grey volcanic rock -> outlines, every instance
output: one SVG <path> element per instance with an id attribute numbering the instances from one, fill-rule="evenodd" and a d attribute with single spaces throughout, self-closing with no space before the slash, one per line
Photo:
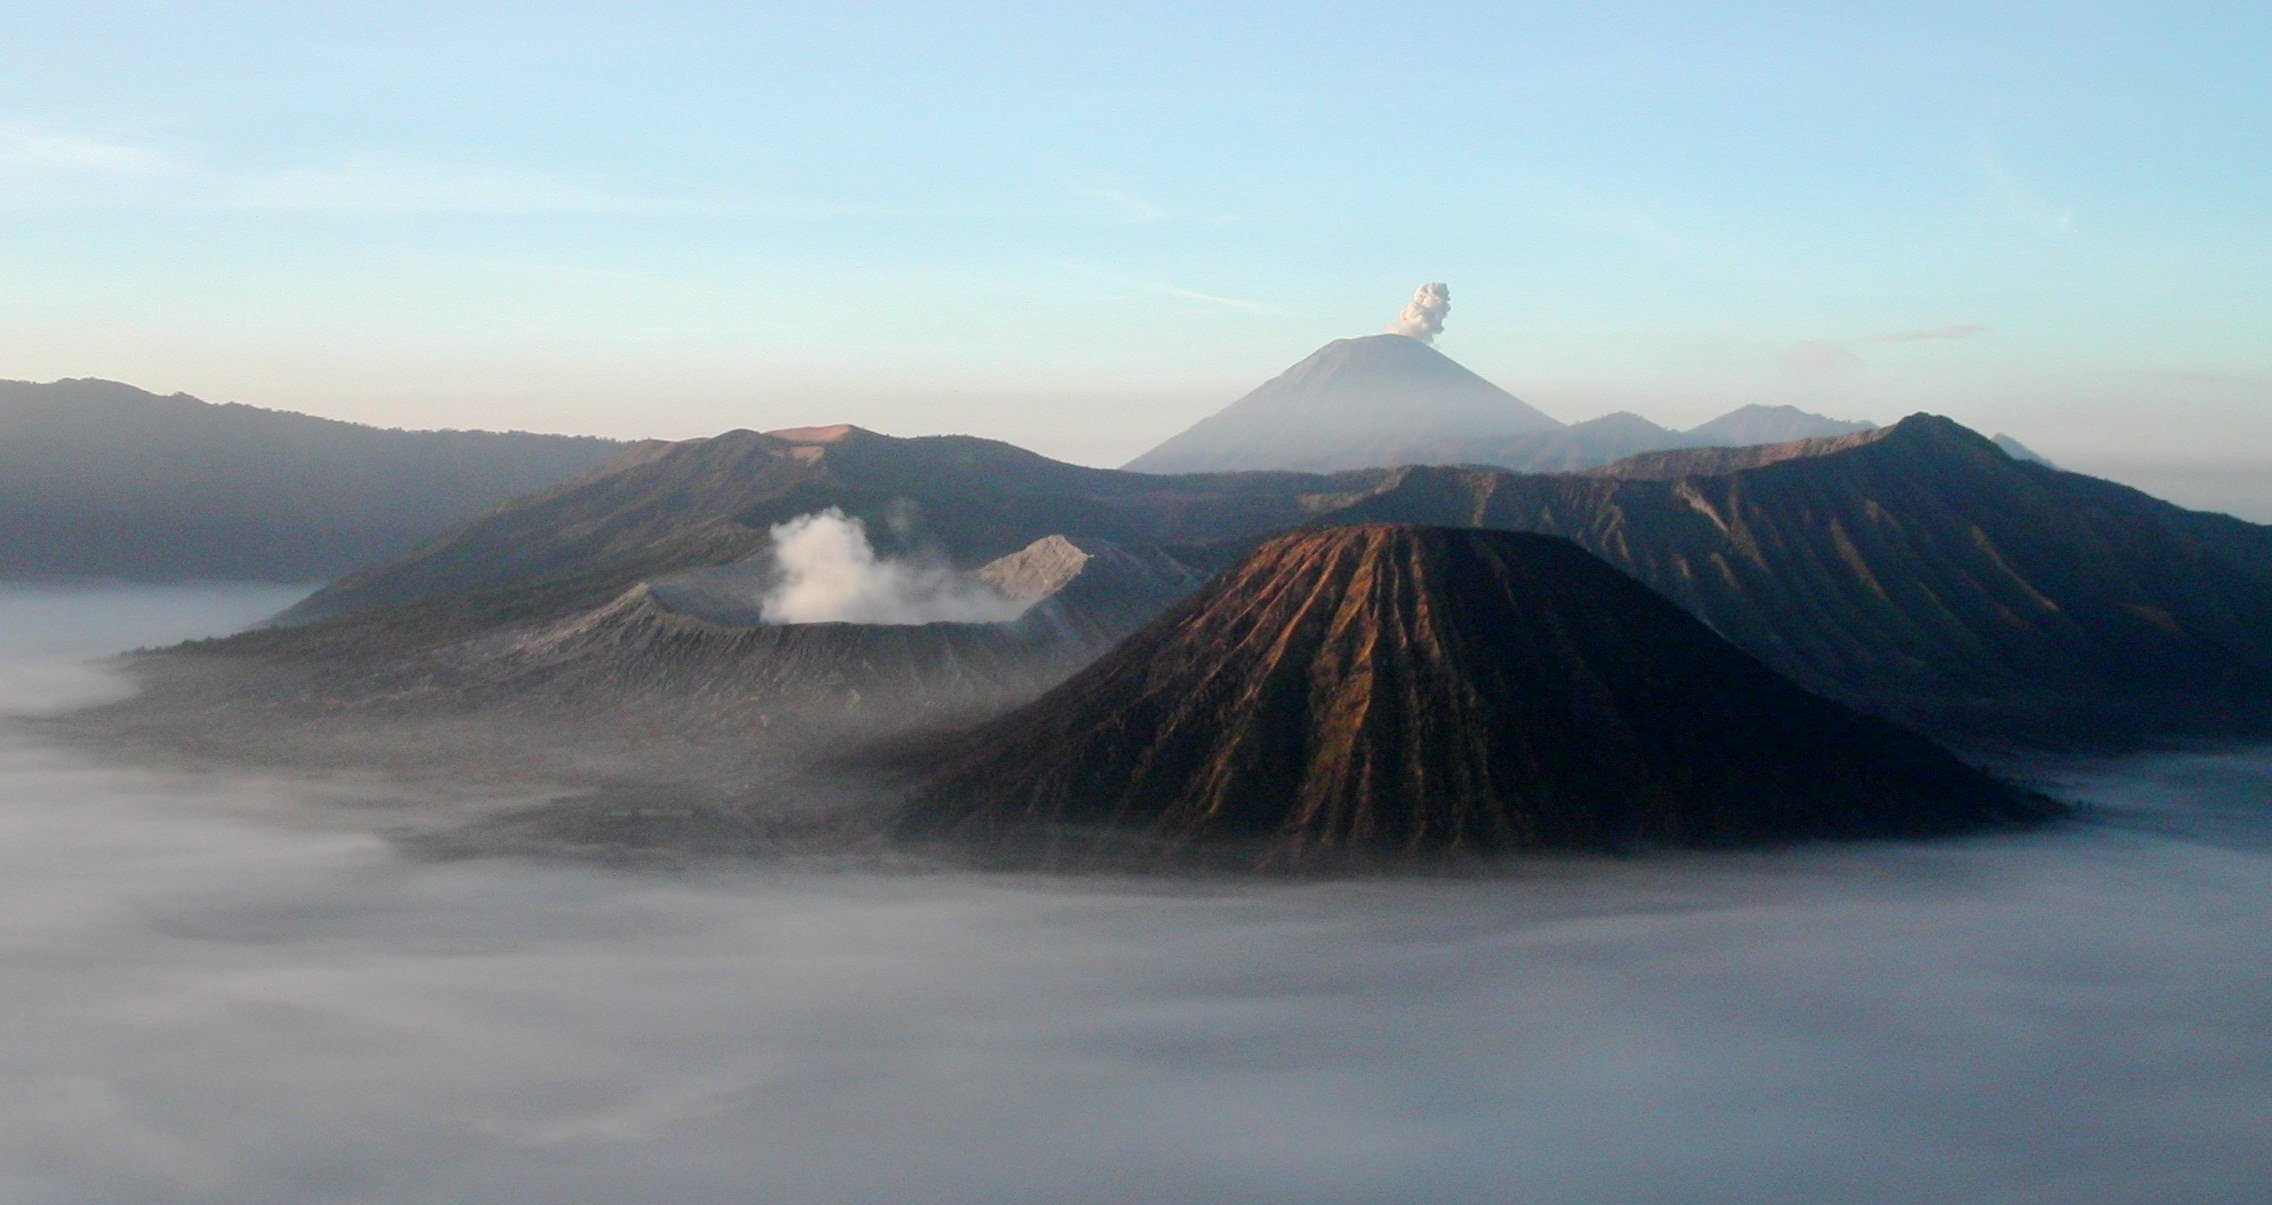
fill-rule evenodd
<path id="1" fill-rule="evenodd" d="M 1334 341 L 1224 409 L 1124 465 L 1125 469 L 1149 473 L 1186 473 L 1266 469 L 1324 471 L 1393 465 L 1431 459 L 1439 448 L 1558 430 L 1562 425 L 1416 339 L 1388 334 Z"/>
<path id="2" fill-rule="evenodd" d="M 888 727 L 956 709 L 997 707 L 1004 699 L 1027 697 L 1089 660 L 1106 642 L 1084 643 L 1043 624 L 1004 623 L 853 624 L 840 623 L 728 625 L 673 610 L 644 585 L 587 615 L 540 629 L 501 649 L 469 648 L 472 659 L 458 673 L 457 690 L 512 710 L 691 713 L 690 722 L 759 734 Z"/>
<path id="3" fill-rule="evenodd" d="M 0 383 L 0 579 L 247 580 L 304 581 L 327 577 L 401 553 L 513 498 L 592 471 L 625 449 L 614 441 L 521 433 L 388 430 L 248 406 L 211 404 L 183 394 L 164 397 L 101 379 Z"/>
<path id="4" fill-rule="evenodd" d="M 766 623 L 759 618 L 764 576 L 754 567 L 732 566 L 738 576 L 681 575 L 667 585 L 642 583 L 588 613 L 523 629 L 506 639 L 480 635 L 421 657 L 429 700 L 448 707 L 470 702 L 511 712 L 620 714 L 628 710 L 686 715 L 688 723 L 710 728 L 775 733 L 921 723 L 943 712 L 997 706 L 1053 684 L 1199 586 L 1203 574 L 1165 550 L 1051 536 L 972 573 L 974 580 L 1030 607 L 1005 622 L 859 623 Z M 383 673 L 365 697 L 335 699 L 335 705 L 394 707 L 406 698 Z"/>
<path id="5" fill-rule="evenodd" d="M 1965 766 L 1920 737 L 1799 689 L 1652 592 L 1566 541 L 1524 534 L 1387 526 L 1307 530 L 1278 538 L 1060 688 L 971 736 L 959 757 L 920 791 L 905 827 L 1057 859 L 1082 857 L 1084 836 L 1131 835 L 1170 848 L 1233 841 L 1256 861 L 1297 863 L 1345 852 L 1608 850 L 1960 832 L 2045 817 L 2052 806 Z"/>
<path id="6" fill-rule="evenodd" d="M 1107 643 L 1137 629 L 1174 603 L 1199 588 L 1209 574 L 1203 566 L 1153 546 L 1126 547 L 1100 538 L 1053 535 L 979 569 L 977 576 L 1010 598 L 1032 600 L 1035 604 L 1020 620 L 1028 626 L 1047 626 L 1084 641 L 1101 638 Z"/>

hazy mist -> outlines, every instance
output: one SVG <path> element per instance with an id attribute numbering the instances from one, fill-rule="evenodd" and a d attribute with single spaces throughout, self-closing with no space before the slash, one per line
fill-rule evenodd
<path id="1" fill-rule="evenodd" d="M 380 781 L 119 766 L 0 724 L 0 1198 L 12 1202 L 592 1201 L 1918 1200 L 2025 1201 L 2258 1200 L 2272 1173 L 2271 755 L 2175 757 L 2074 773 L 2102 812 L 2093 823 L 2024 838 L 1638 862 L 1543 862 L 1501 878 L 1294 884 L 1105 881 L 747 865 L 639 874 L 521 860 L 414 861 L 386 841 L 391 818 L 444 801 Z M 256 618 L 288 600 L 278 591 L 0 596 L 0 711 L 19 716 L 107 698 L 115 679 L 58 661 Z"/>

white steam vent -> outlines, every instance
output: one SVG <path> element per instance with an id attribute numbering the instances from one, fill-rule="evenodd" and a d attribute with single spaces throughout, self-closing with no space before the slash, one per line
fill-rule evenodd
<path id="1" fill-rule="evenodd" d="M 832 507 L 772 527 L 773 583 L 763 597 L 760 614 L 764 622 L 779 624 L 838 622 L 905 625 L 938 622 L 999 622 L 1016 618 L 1030 603 L 1007 598 L 980 581 L 940 563 L 880 559 L 869 541 L 863 521 Z"/>

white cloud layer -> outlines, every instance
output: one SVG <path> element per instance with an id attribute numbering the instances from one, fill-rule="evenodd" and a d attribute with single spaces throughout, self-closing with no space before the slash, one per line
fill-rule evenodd
<path id="1" fill-rule="evenodd" d="M 2098 823 L 2025 838 L 1639 861 L 1544 863 L 1505 877 L 1294 884 L 808 871 L 768 863 L 652 876 L 518 859 L 411 862 L 362 829 L 378 802 L 419 803 L 415 789 L 339 779 L 120 767 L 0 726 L 0 1183 L 10 1201 L 263 1205 L 325 1201 L 1339 1201 L 2048 1200 L 2252 1201 L 2272 1175 L 2271 965 L 2261 955 L 2272 916 L 2272 757 L 2163 758 L 2090 779 Z M 79 627 L 33 629 L 0 597 L 0 661 L 37 657 L 45 637 L 145 639 L 107 603 L 41 611 Z M 58 697 L 0 674 L 0 713 L 54 706 Z"/>

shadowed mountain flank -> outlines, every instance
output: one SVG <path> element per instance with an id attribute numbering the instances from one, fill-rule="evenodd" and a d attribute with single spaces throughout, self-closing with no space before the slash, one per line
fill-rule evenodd
<path id="1" fill-rule="evenodd" d="M 1548 431 L 1490 440 L 1447 441 L 1421 449 L 1407 459 L 1416 464 L 1471 464 L 1510 469 L 1526 473 L 1560 473 L 1593 470 L 1620 462 L 1646 461 L 1645 453 L 1669 454 L 1676 449 L 1744 450 L 1759 445 L 1805 446 L 1808 450 L 1784 455 L 1815 454 L 1832 446 L 1828 441 L 1873 430 L 1872 423 L 1836 420 L 1787 407 L 1749 406 L 1687 431 L 1670 430 L 1635 414 L 1620 412 Z M 1734 457 L 1723 461 L 1730 469 L 1746 463 Z"/>
<path id="2" fill-rule="evenodd" d="M 1400 335 L 1389 334 L 1334 341 L 1221 411 L 1131 461 L 1126 469 L 1155 474 L 1265 469 L 1328 471 L 1421 462 L 1443 446 L 1555 431 L 1562 425 L 1422 342 Z"/>
<path id="3" fill-rule="evenodd" d="M 1884 436 L 1891 428 L 1865 428 L 1851 433 L 1754 444 L 1702 446 L 1648 450 L 1586 470 L 1592 475 L 1631 480 L 1672 480 L 1683 477 L 1723 475 L 1787 461 L 1828 455 L 1869 444 Z"/>
<path id="4" fill-rule="evenodd" d="M 1710 450 L 1664 454 L 1640 480 L 1606 476 L 1504 478 L 1461 469 L 1407 469 L 1334 517 L 1540 531 L 1569 537 L 1687 608 L 1731 640 L 1808 687 L 1951 735 L 1994 733 L 2066 743 L 2158 731 L 2261 731 L 2272 722 L 2272 528 L 2179 508 L 2117 484 L 2014 460 L 1985 438 L 1943 418 L 1919 415 L 1879 432 L 1731 454 Z"/>
<path id="5" fill-rule="evenodd" d="M 0 579 L 316 580 L 405 551 L 503 503 L 595 469 L 624 449 L 611 440 L 519 433 L 390 430 L 240 405 L 214 405 L 183 394 L 162 397 L 107 380 L 75 379 L 50 383 L 0 382 Z"/>
<path id="6" fill-rule="evenodd" d="M 1566 541 L 1531 535 L 1372 525 L 1302 531 L 1278 538 L 1054 691 L 970 736 L 955 761 L 920 791 L 906 828 L 1033 851 L 1099 832 L 1128 834 L 1172 848 L 1214 842 L 1246 843 L 1260 860 L 1293 862 L 1351 852 L 1618 850 L 1959 832 L 2040 817 L 2048 805 L 1965 766 L 1917 735 L 1804 691 L 1718 637 L 1675 606 Z"/>

